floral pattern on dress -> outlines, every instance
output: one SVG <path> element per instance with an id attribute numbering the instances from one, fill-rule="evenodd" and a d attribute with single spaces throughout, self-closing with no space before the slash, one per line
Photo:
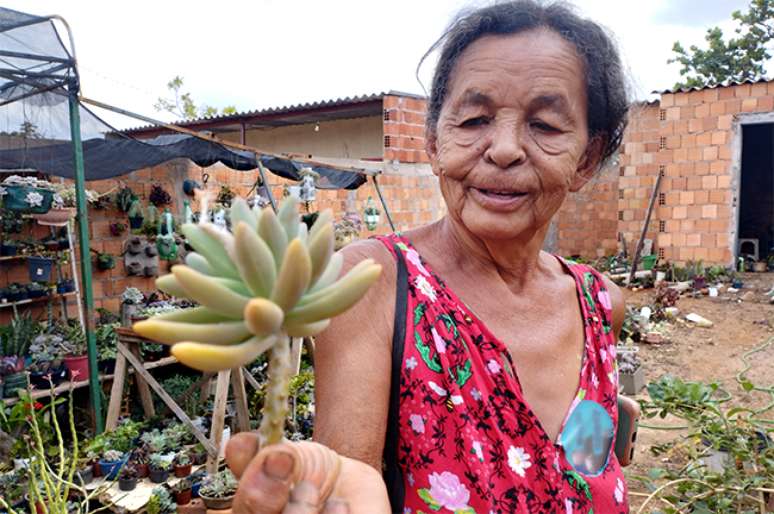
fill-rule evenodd
<path id="1" fill-rule="evenodd" d="M 492 514 L 545 512 L 600 513 L 620 514 L 628 512 L 626 486 L 613 449 L 604 472 L 594 477 L 581 475 L 570 466 L 560 445 L 551 441 L 523 397 L 509 352 L 439 278 L 406 239 L 398 234 L 379 238 L 393 253 L 402 252 L 408 273 L 407 323 L 402 366 L 400 370 L 398 463 L 404 482 L 404 504 L 397 512 L 453 512 L 457 514 L 488 513 Z M 578 393 L 570 409 L 585 399 L 599 403 L 617 425 L 617 374 L 615 370 L 615 341 L 612 333 L 611 300 L 600 276 L 588 266 L 561 261 L 576 282 L 584 324 L 586 341 Z"/>

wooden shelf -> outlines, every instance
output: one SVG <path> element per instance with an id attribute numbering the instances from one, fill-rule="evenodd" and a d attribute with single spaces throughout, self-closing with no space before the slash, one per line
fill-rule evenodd
<path id="1" fill-rule="evenodd" d="M 4 302 L 0 303 L 0 308 L 10 307 L 15 306 L 23 305 L 61 298 L 66 297 L 76 296 L 78 294 L 75 292 L 68 292 L 70 293 L 48 295 L 41 297 L 32 299 L 28 299 L 15 302 Z"/>
<path id="2" fill-rule="evenodd" d="M 53 394 L 57 395 L 67 391 L 71 388 L 75 389 L 88 386 L 89 379 L 72 382 L 73 381 L 66 381 L 54 387 Z M 144 363 L 143 367 L 147 370 L 167 366 L 178 362 L 174 356 L 170 356 L 158 360 Z M 48 396 L 52 393 L 51 389 L 33 389 L 30 395 L 32 399 L 36 399 Z M 114 375 L 112 374 L 99 374 L 99 382 L 112 380 Z M 7 405 L 17 403 L 19 398 L 7 398 L 2 401 Z M 134 371 L 131 367 L 127 371 L 132 374 Z"/>

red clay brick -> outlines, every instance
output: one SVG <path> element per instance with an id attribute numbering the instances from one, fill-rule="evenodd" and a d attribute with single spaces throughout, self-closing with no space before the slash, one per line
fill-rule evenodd
<path id="1" fill-rule="evenodd" d="M 758 98 L 747 98 L 742 101 L 742 109 L 741 107 L 742 112 L 754 112 L 758 110 Z"/>

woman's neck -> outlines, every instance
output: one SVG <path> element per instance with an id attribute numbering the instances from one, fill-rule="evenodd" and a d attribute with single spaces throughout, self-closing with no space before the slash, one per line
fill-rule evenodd
<path id="1" fill-rule="evenodd" d="M 474 235 L 462 225 L 447 215 L 438 222 L 432 231 L 433 235 L 435 252 L 444 257 L 447 262 L 451 262 L 462 272 L 473 267 L 477 267 L 477 275 L 486 270 L 497 274 L 513 292 L 520 292 L 528 285 L 551 271 L 546 263 L 541 257 L 541 251 L 548 226 L 522 238 L 511 240 L 485 240 Z"/>

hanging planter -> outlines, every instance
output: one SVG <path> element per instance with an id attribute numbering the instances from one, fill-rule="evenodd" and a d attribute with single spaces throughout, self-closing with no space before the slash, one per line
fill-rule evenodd
<path id="1" fill-rule="evenodd" d="M 3 205 L 6 209 L 19 212 L 38 214 L 42 214 L 48 212 L 52 206 L 54 192 L 47 189 L 23 185 L 4 185 Z"/>
<path id="2" fill-rule="evenodd" d="M 157 207 L 168 205 L 171 201 L 171 197 L 169 193 L 162 187 L 157 184 L 152 186 L 148 199 L 150 203 Z"/>
<path id="3" fill-rule="evenodd" d="M 28 262 L 29 276 L 31 281 L 36 282 L 46 282 L 50 281 L 53 262 L 52 259 L 41 257 L 29 257 Z"/>
<path id="4" fill-rule="evenodd" d="M 109 225 L 109 229 L 112 236 L 117 237 L 123 234 L 127 230 L 127 225 L 123 223 L 119 222 L 114 222 Z"/>
<path id="5" fill-rule="evenodd" d="M 41 214 L 33 214 L 33 217 L 39 224 L 44 225 L 57 226 L 66 224 L 71 219 L 75 217 L 76 209 L 72 207 L 65 207 L 61 208 L 51 208 L 48 212 Z"/>
<path id="6" fill-rule="evenodd" d="M 367 202 L 366 207 L 364 211 L 364 219 L 367 230 L 375 230 L 379 223 L 380 219 L 380 211 L 376 207 L 373 201 L 372 197 L 369 196 Z"/>
<path id="7" fill-rule="evenodd" d="M 19 247 L 16 241 L 10 240 L 4 240 L 0 245 L 0 256 L 16 256 L 18 252 Z"/>
<path id="8" fill-rule="evenodd" d="M 113 255 L 106 253 L 99 253 L 98 251 L 96 261 L 96 266 L 99 270 L 104 271 L 114 269 L 116 265 L 115 258 Z"/>
<path id="9" fill-rule="evenodd" d="M 74 292 L 75 288 L 75 284 L 73 279 L 63 279 L 58 282 L 56 289 L 58 294 L 65 294 L 69 293 Z"/>

